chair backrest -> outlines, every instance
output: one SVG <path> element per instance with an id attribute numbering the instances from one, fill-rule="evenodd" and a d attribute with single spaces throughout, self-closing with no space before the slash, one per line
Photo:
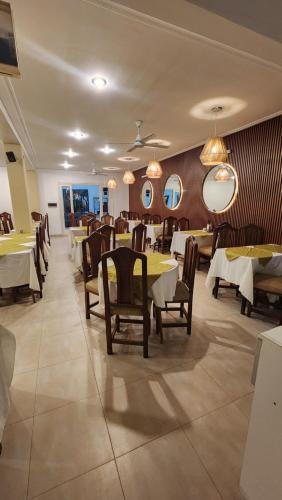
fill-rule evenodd
<path id="1" fill-rule="evenodd" d="M 120 212 L 120 217 L 123 218 L 128 219 L 129 215 L 129 212 L 125 210 L 124 210 Z"/>
<path id="2" fill-rule="evenodd" d="M 43 215 L 41 213 L 34 211 L 32 211 L 31 214 L 32 219 L 34 222 L 38 222 L 42 220 L 43 219 Z"/>
<path id="3" fill-rule="evenodd" d="M 217 248 L 226 248 L 236 246 L 238 241 L 238 230 L 230 225 L 229 223 L 223 223 L 216 227 L 213 232 L 212 254 L 212 258 Z"/>
<path id="4" fill-rule="evenodd" d="M 108 267 L 107 262 L 109 258 L 113 261 L 116 270 L 117 292 L 117 298 L 113 305 L 124 306 L 130 309 L 130 307 L 136 307 L 136 292 L 138 295 L 138 304 L 142 307 L 144 315 L 149 313 L 147 303 L 148 299 L 147 282 L 147 256 L 143 254 L 126 247 L 120 247 L 112 251 L 103 254 L 102 259 L 103 280 L 105 308 L 106 315 L 109 314 L 111 302 L 110 303 L 108 276 Z M 137 290 L 140 288 L 135 286 L 133 273 L 135 262 L 140 258 L 142 266 L 141 287 L 140 297 Z"/>
<path id="5" fill-rule="evenodd" d="M 156 214 L 154 215 L 152 215 L 150 221 L 151 224 L 160 224 L 162 221 L 161 216 Z"/>
<path id="6" fill-rule="evenodd" d="M 117 218 L 115 221 L 115 228 L 116 234 L 121 234 L 128 233 L 129 231 L 129 225 L 127 220 L 121 218 Z"/>
<path id="7" fill-rule="evenodd" d="M 151 218 L 151 214 L 147 213 L 146 213 L 142 215 L 141 218 L 141 222 L 144 224 L 150 224 Z"/>
<path id="8" fill-rule="evenodd" d="M 84 215 L 79 218 L 81 219 L 79 219 L 84 227 L 88 225 L 87 224 L 89 219 L 93 219 L 95 218 L 91 216 L 87 214 L 88 215 Z"/>
<path id="9" fill-rule="evenodd" d="M 190 293 L 193 294 L 194 283 L 196 267 L 198 251 L 198 245 L 195 238 L 192 236 L 190 236 L 186 239 L 185 250 L 183 268 L 182 281 L 184 281 L 189 289 Z"/>
<path id="10" fill-rule="evenodd" d="M 88 218 L 87 221 L 86 228 L 87 226 L 87 236 L 88 236 L 94 231 L 93 226 L 94 222 L 96 221 L 96 217 L 90 217 L 92 218 Z"/>
<path id="11" fill-rule="evenodd" d="M 47 212 L 44 217 L 46 230 L 48 238 L 48 243 L 50 246 L 50 238 L 49 223 L 49 217 Z"/>
<path id="12" fill-rule="evenodd" d="M 36 229 L 36 246 L 34 250 L 34 258 L 36 271 L 40 289 L 40 292 L 42 292 L 43 284 L 42 274 L 41 270 L 40 253 L 41 249 L 40 248 L 40 229 L 38 226 Z"/>
<path id="13" fill-rule="evenodd" d="M 1 220 L 4 232 L 6 234 L 10 233 L 10 229 L 9 225 L 8 220 L 6 217 L 1 214 L 0 216 L 0 220 Z"/>
<path id="14" fill-rule="evenodd" d="M 169 217 L 164 218 L 163 223 L 163 236 L 172 236 L 175 229 L 177 223 L 177 219 L 176 218 L 172 216 L 167 216 Z"/>
<path id="15" fill-rule="evenodd" d="M 106 238 L 106 251 L 110 251 L 111 247 L 111 238 L 112 240 L 112 248 L 115 249 L 115 233 L 116 235 L 115 229 L 114 227 L 106 224 L 103 225 L 97 229 L 97 232 L 103 234 Z"/>
<path id="16" fill-rule="evenodd" d="M 190 225 L 189 223 L 189 219 L 184 217 L 178 219 L 177 223 L 176 230 L 183 231 L 189 230 Z"/>
<path id="17" fill-rule="evenodd" d="M 106 214 L 101 217 L 101 221 L 103 224 L 112 225 L 114 224 L 114 217 L 107 213 L 108 214 Z"/>
<path id="18" fill-rule="evenodd" d="M 141 223 L 139 224 L 133 228 L 132 235 L 132 249 L 139 252 L 145 252 L 146 244 L 146 240 L 147 226 L 143 224 Z"/>
<path id="19" fill-rule="evenodd" d="M 257 245 L 263 243 L 263 232 L 264 234 L 263 228 L 260 227 L 254 224 L 249 224 L 239 228 L 238 233 L 238 244 L 241 246 L 253 245 Z"/>
<path id="20" fill-rule="evenodd" d="M 86 282 L 94 278 L 98 277 L 98 268 L 101 257 L 104 252 L 106 252 L 106 242 L 107 238 L 102 234 L 97 232 L 93 232 L 93 233 L 82 241 L 82 255 L 83 271 L 84 281 Z"/>
<path id="21" fill-rule="evenodd" d="M 129 211 L 129 214 L 128 219 L 131 220 L 137 220 L 139 219 L 139 215 L 138 213 L 133 211 Z"/>
<path id="22" fill-rule="evenodd" d="M 12 220 L 11 214 L 7 212 L 3 212 L 0 214 L 0 218 L 4 218 L 7 222 L 10 230 L 12 231 L 14 228 Z"/>
<path id="23" fill-rule="evenodd" d="M 75 216 L 73 212 L 72 211 L 69 215 L 69 223 L 70 227 L 76 227 L 78 224 L 76 220 Z"/>

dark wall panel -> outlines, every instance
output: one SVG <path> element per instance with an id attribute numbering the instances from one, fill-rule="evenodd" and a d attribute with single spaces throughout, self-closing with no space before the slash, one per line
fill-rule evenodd
<path id="1" fill-rule="evenodd" d="M 227 148 L 231 150 L 228 161 L 237 171 L 239 183 L 239 190 L 236 200 L 229 210 L 221 214 L 213 214 L 206 209 L 202 199 L 202 182 L 207 170 L 200 162 L 199 157 L 202 147 L 196 148 L 168 159 L 161 162 L 164 174 L 161 179 L 151 180 L 154 187 L 154 198 L 152 206 L 148 212 L 160 214 L 162 217 L 174 214 L 178 218 L 184 216 L 188 217 L 192 228 L 201 228 L 205 226 L 209 218 L 214 225 L 226 221 L 237 227 L 251 222 L 262 226 L 265 231 L 265 242 L 282 243 L 282 115 L 228 136 L 224 138 Z M 182 180 L 184 191 L 180 207 L 174 211 L 167 209 L 164 204 L 162 194 L 168 176 L 174 173 L 178 174 Z M 146 169 L 135 170 L 136 182 L 129 187 L 129 202 L 130 210 L 136 211 L 140 214 L 147 212 L 142 204 L 140 196 L 142 186 L 146 179 L 140 177 L 145 174 Z"/>

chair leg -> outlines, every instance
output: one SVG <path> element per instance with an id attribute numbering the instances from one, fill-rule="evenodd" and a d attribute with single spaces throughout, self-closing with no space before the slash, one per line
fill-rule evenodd
<path id="1" fill-rule="evenodd" d="M 216 299 L 218 298 L 219 281 L 221 279 L 218 277 L 216 277 L 214 289 L 213 287 L 213 294 Z"/>
<path id="2" fill-rule="evenodd" d="M 107 353 L 108 355 L 112 355 L 113 354 L 112 347 L 112 340 L 111 323 L 111 317 L 107 318 L 106 318 L 105 324 L 106 322 L 106 330 L 107 348 Z"/>
<path id="3" fill-rule="evenodd" d="M 192 318 L 192 302 L 187 304 L 188 308 L 188 312 L 187 327 L 187 335 L 190 335 L 191 337 Z"/>
<path id="4" fill-rule="evenodd" d="M 246 306 L 247 302 L 247 299 L 244 297 L 242 297 L 241 308 L 241 314 L 244 315 L 245 313 Z"/>
<path id="5" fill-rule="evenodd" d="M 115 324 L 116 322 L 116 331 L 119 332 L 120 332 L 120 320 L 119 315 L 116 315 Z"/>
<path id="6" fill-rule="evenodd" d="M 86 319 L 90 319 L 90 299 L 89 292 L 85 291 L 85 309 Z"/>
<path id="7" fill-rule="evenodd" d="M 143 344 L 144 342 L 143 349 L 143 356 L 144 358 L 148 358 L 148 337 L 150 333 L 150 317 L 145 317 L 143 323 Z"/>
<path id="8" fill-rule="evenodd" d="M 252 306 L 250 302 L 248 300 L 247 303 L 247 316 L 249 317 L 251 316 Z"/>
<path id="9" fill-rule="evenodd" d="M 184 309 L 184 303 L 181 303 L 180 306 L 180 317 L 183 318 L 184 316 L 183 307 Z"/>
<path id="10" fill-rule="evenodd" d="M 163 343 L 163 338 L 162 323 L 161 308 L 157 307 L 156 308 L 157 322 L 157 326 L 158 332 L 160 336 L 160 342 Z"/>

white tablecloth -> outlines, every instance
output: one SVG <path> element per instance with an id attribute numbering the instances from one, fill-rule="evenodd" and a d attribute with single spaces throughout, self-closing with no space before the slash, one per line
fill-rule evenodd
<path id="1" fill-rule="evenodd" d="M 194 236 L 198 244 L 198 247 L 212 245 L 212 243 L 213 235 L 205 235 L 203 231 L 203 236 L 195 235 L 193 234 L 193 230 L 190 230 L 192 231 L 188 234 L 185 232 L 179 231 L 175 231 L 173 235 L 171 246 L 171 253 L 173 256 L 174 252 L 176 252 L 182 255 L 184 255 L 185 251 L 185 247 L 187 238 L 192 235 L 193 236 Z"/>
<path id="2" fill-rule="evenodd" d="M 163 262 L 173 265 L 174 267 L 167 271 L 163 272 L 159 278 L 155 281 L 151 288 L 149 288 L 148 293 L 149 297 L 153 299 L 154 302 L 157 307 L 165 307 L 165 302 L 172 300 L 174 296 L 179 273 L 179 266 L 178 262 L 174 259 L 168 259 L 164 256 Z M 99 304 L 104 307 L 104 297 L 103 286 L 102 269 L 101 262 L 99 268 L 98 284 L 99 296 Z M 113 302 L 116 298 L 116 284 L 112 282 L 109 283 L 110 293 L 110 297 Z M 108 261 L 108 265 L 112 265 L 112 261 Z"/>
<path id="3" fill-rule="evenodd" d="M 228 260 L 225 254 L 225 249 L 217 249 L 211 262 L 206 282 L 206 286 L 209 288 L 213 288 L 215 283 L 215 278 L 219 277 L 232 284 L 239 285 L 239 290 L 244 297 L 252 303 L 253 303 L 253 277 L 255 273 L 269 274 L 277 276 L 282 276 L 282 254 L 277 253 L 273 253 L 273 257 L 269 260 L 265 260 L 265 263 L 261 263 L 264 261 L 253 257 L 239 257 L 231 261 Z"/>
<path id="4" fill-rule="evenodd" d="M 151 239 L 151 245 L 153 245 L 156 241 L 157 237 L 162 234 L 163 230 L 163 228 L 162 224 L 160 225 L 152 225 L 148 224 L 146 225 L 147 229 L 147 233 L 146 237 Z"/>
<path id="5" fill-rule="evenodd" d="M 9 388 L 11 384 L 14 370 L 14 365 L 16 346 L 16 341 L 14 335 L 0 324 L 0 443 L 2 440 L 3 432 L 8 415 L 10 407 L 10 397 Z"/>
<path id="6" fill-rule="evenodd" d="M 81 227 L 77 226 L 78 227 L 70 227 L 68 231 L 68 247 L 69 255 L 72 256 L 73 247 L 74 243 L 74 237 L 76 236 L 80 236 L 87 235 L 87 230 L 85 227 Z"/>
<path id="7" fill-rule="evenodd" d="M 129 232 L 132 232 L 135 226 L 141 223 L 141 220 L 128 220 L 129 228 Z"/>
<path id="8" fill-rule="evenodd" d="M 82 263 L 83 259 L 82 254 L 82 241 L 80 240 L 76 241 L 74 238 L 71 254 L 71 257 L 76 267 L 79 269 L 82 267 Z M 132 244 L 132 239 L 126 239 L 118 240 L 118 235 L 116 235 L 116 248 L 123 246 L 125 246 L 131 248 Z M 111 250 L 112 248 L 112 238 L 111 240 Z M 74 235 L 77 236 L 79 235 Z"/>

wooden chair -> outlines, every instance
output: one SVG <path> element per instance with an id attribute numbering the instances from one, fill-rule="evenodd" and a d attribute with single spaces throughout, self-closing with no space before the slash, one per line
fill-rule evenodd
<path id="1" fill-rule="evenodd" d="M 34 211 L 32 211 L 31 214 L 32 220 L 35 222 L 39 222 L 43 219 L 43 215 L 41 213 Z"/>
<path id="2" fill-rule="evenodd" d="M 189 226 L 190 226 L 188 218 L 183 217 L 177 220 L 176 229 L 178 231 L 185 231 L 189 230 Z"/>
<path id="3" fill-rule="evenodd" d="M 87 228 L 87 236 L 89 236 L 94 230 L 92 224 L 96 221 L 96 217 L 90 217 L 92 218 L 88 218 L 86 226 Z M 101 223 L 98 220 L 99 224 Z"/>
<path id="4" fill-rule="evenodd" d="M 216 227 L 213 232 L 213 240 L 211 245 L 201 246 L 198 251 L 197 269 L 200 270 L 201 258 L 205 260 L 205 262 L 210 262 L 217 248 L 221 248 L 225 246 L 233 246 L 230 244 L 232 237 L 231 239 L 231 234 L 234 229 L 229 223 L 225 222 Z M 233 245 L 235 247 L 235 241 Z"/>
<path id="5" fill-rule="evenodd" d="M 6 217 L 2 216 L 2 215 L 1 213 L 0 218 L 2 225 L 4 233 L 5 234 L 11 233 L 10 232 L 10 230 L 8 221 Z"/>
<path id="6" fill-rule="evenodd" d="M 161 224 L 162 220 L 160 215 L 152 215 L 150 221 L 151 224 Z"/>
<path id="7" fill-rule="evenodd" d="M 139 224 L 133 228 L 132 235 L 132 249 L 138 252 L 145 252 L 146 246 L 146 239 L 147 227 L 141 223 Z"/>
<path id="8" fill-rule="evenodd" d="M 150 333 L 150 317 L 147 287 L 147 256 L 143 254 L 126 247 L 121 247 L 102 255 L 103 284 L 104 290 L 105 312 L 106 333 L 107 341 L 107 354 L 113 354 L 112 346 L 114 343 L 130 345 L 143 346 L 143 354 L 144 358 L 148 358 L 148 337 Z M 143 340 L 130 340 L 123 338 L 119 338 L 115 335 L 120 331 L 120 323 L 139 324 L 143 324 Z M 110 298 L 109 288 L 108 263 L 108 259 L 112 259 L 116 270 L 117 288 L 117 297 L 115 301 Z M 137 259 L 141 260 L 142 268 L 141 287 L 140 296 L 135 296 L 135 289 L 133 273 L 135 263 Z M 115 315 L 115 325 L 112 332 L 111 317 Z M 135 316 L 143 318 L 136 320 Z M 125 315 L 125 319 L 120 317 Z"/>
<path id="9" fill-rule="evenodd" d="M 102 224 L 110 225 L 114 225 L 114 217 L 107 213 L 108 214 L 103 215 L 101 219 Z"/>
<path id="10" fill-rule="evenodd" d="M 226 224 L 217 227 L 214 231 L 213 239 L 212 252 L 212 258 L 217 248 L 225 248 L 237 246 L 238 240 L 238 229 L 234 228 L 230 224 Z M 218 296 L 218 292 L 219 288 L 227 288 L 236 289 L 238 294 L 238 286 L 231 283 L 229 284 L 220 284 L 221 277 L 216 277 L 215 281 L 215 285 L 213 289 L 213 294 L 216 299 Z"/>
<path id="11" fill-rule="evenodd" d="M 150 224 L 151 219 L 151 215 L 152 214 L 146 213 L 142 215 L 141 218 L 141 222 L 146 225 L 146 224 Z"/>
<path id="12" fill-rule="evenodd" d="M 254 224 L 249 224 L 239 228 L 238 233 L 238 245 L 241 246 L 255 245 L 262 244 L 263 242 L 263 232 L 264 234 L 263 228 L 260 227 Z"/>
<path id="13" fill-rule="evenodd" d="M 116 234 L 121 234 L 128 233 L 129 231 L 129 225 L 127 220 L 121 218 L 117 218 L 115 222 L 115 228 Z"/>
<path id="14" fill-rule="evenodd" d="M 133 211 L 129 211 L 129 214 L 128 219 L 131 220 L 137 220 L 139 219 L 139 215 L 138 213 Z"/>
<path id="15" fill-rule="evenodd" d="M 169 250 L 175 228 L 177 221 L 176 217 L 170 216 L 163 219 L 163 230 L 162 234 L 158 236 L 155 244 L 154 245 L 154 249 L 161 250 L 161 253 L 164 253 L 165 250 Z"/>
<path id="16" fill-rule="evenodd" d="M 115 237 L 116 232 L 114 227 L 106 224 L 105 224 L 99 228 L 98 227 L 97 232 L 103 234 L 106 238 L 106 251 L 110 251 L 111 249 L 111 240 L 112 242 L 112 249 L 115 249 L 116 240 Z"/>
<path id="17" fill-rule="evenodd" d="M 45 225 L 44 220 L 40 223 L 39 227 L 40 239 L 40 249 L 44 263 L 46 272 L 48 269 L 48 262 L 46 256 L 45 246 L 44 244 L 46 240 L 46 233 L 45 229 L 46 229 Z"/>
<path id="18" fill-rule="evenodd" d="M 98 285 L 98 267 L 101 260 L 102 253 L 106 251 L 106 237 L 102 234 L 94 231 L 90 236 L 82 241 L 83 270 L 83 274 L 85 287 L 85 307 L 86 319 L 90 319 L 91 314 L 103 319 L 105 316 L 92 309 L 99 304 L 99 300 L 93 303 L 90 303 L 90 294 L 97 296 L 99 296 Z"/>
<path id="19" fill-rule="evenodd" d="M 43 278 L 41 269 L 41 265 L 40 252 L 41 252 L 40 245 L 40 230 L 37 226 L 36 231 L 36 246 L 34 250 L 34 258 L 36 271 L 39 284 L 39 289 L 40 287 L 39 294 L 40 298 L 44 297 L 43 296 L 42 289 L 43 291 Z"/>
<path id="20" fill-rule="evenodd" d="M 11 232 L 14 228 L 12 220 L 11 214 L 7 212 L 2 212 L 0 215 L 1 219 L 3 216 L 7 222 L 10 230 Z"/>
<path id="21" fill-rule="evenodd" d="M 266 274 L 254 274 L 254 302 L 253 306 L 244 296 L 242 299 L 241 312 L 243 315 L 247 304 L 247 316 L 250 317 L 252 312 L 254 312 L 273 318 L 278 319 L 280 326 L 282 323 L 282 312 L 281 308 L 282 288 L 282 276 L 274 276 Z M 267 307 L 268 303 L 267 294 L 275 295 L 279 298 L 280 302 L 280 308 L 275 309 L 275 307 L 271 308 Z M 259 304 L 263 304 L 260 306 Z"/>
<path id="22" fill-rule="evenodd" d="M 124 210 L 120 212 L 120 217 L 126 219 L 128 219 L 129 215 L 129 212 L 125 210 Z"/>
<path id="23" fill-rule="evenodd" d="M 92 212 L 88 212 L 86 215 L 89 217 L 97 219 L 96 218 L 96 213 Z"/>
<path id="24" fill-rule="evenodd" d="M 87 214 L 88 215 L 84 215 L 80 217 L 79 221 L 81 221 L 83 227 L 87 227 L 88 220 L 90 219 L 94 219 L 94 217 L 91 217 L 91 216 Z"/>
<path id="25" fill-rule="evenodd" d="M 78 226 L 78 222 L 76 220 L 75 216 L 73 212 L 72 211 L 69 215 L 69 223 L 70 227 L 74 227 Z"/>
<path id="26" fill-rule="evenodd" d="M 156 313 L 156 328 L 157 332 L 160 336 L 161 343 L 163 343 L 163 333 L 162 328 L 181 327 L 187 327 L 187 334 L 191 335 L 192 312 L 193 300 L 194 282 L 197 258 L 198 246 L 194 237 L 193 236 L 189 236 L 186 241 L 182 279 L 177 282 L 175 293 L 172 301 L 166 303 L 165 308 L 155 307 Z M 162 311 L 179 311 L 182 319 L 184 315 L 187 321 L 188 322 L 176 322 L 178 321 L 164 323 L 162 320 Z M 169 306 L 166 304 L 174 304 L 176 303 L 180 304 L 177 306 Z M 188 310 L 185 309 L 185 303 L 188 303 Z"/>
<path id="27" fill-rule="evenodd" d="M 48 238 L 48 243 L 49 247 L 51 245 L 50 238 L 49 223 L 49 216 L 47 212 L 45 215 L 45 221 L 46 231 Z"/>

